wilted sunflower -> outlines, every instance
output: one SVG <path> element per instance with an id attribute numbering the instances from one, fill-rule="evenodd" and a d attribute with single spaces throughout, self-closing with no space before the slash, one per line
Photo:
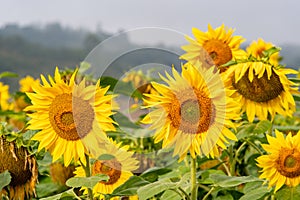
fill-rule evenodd
<path id="1" fill-rule="evenodd" d="M 17 148 L 14 142 L 9 142 L 2 136 L 0 136 L 0 173 L 5 172 L 3 171 L 8 170 L 11 176 L 11 181 L 9 185 L 9 191 L 8 196 L 12 199 L 28 199 L 35 196 L 35 186 L 37 182 L 38 172 L 36 160 L 33 156 L 30 156 L 26 148 L 22 147 Z M 0 198 L 1 196 L 1 190 L 0 192 Z"/>
<path id="2" fill-rule="evenodd" d="M 0 83 L 0 110 L 11 110 L 13 107 L 14 106 L 10 103 L 9 102 L 10 95 L 9 94 L 9 86 L 4 84 L 1 81 Z"/>
<path id="3" fill-rule="evenodd" d="M 155 95 L 144 95 L 149 99 L 145 99 L 148 108 L 154 108 L 142 121 L 142 123 L 151 124 L 150 129 L 156 129 L 155 136 L 155 142 L 163 141 L 162 147 L 175 147 L 174 151 L 174 155 L 179 155 L 181 160 L 185 157 L 188 151 L 194 159 L 198 155 L 213 156 L 218 155 L 218 147 L 225 148 L 227 147 L 223 144 L 228 142 L 227 139 L 236 140 L 236 136 L 227 127 L 235 127 L 230 119 L 238 119 L 240 115 L 236 112 L 239 108 L 237 104 L 227 97 L 222 81 L 218 72 L 214 73 L 214 68 L 206 69 L 199 67 L 195 67 L 188 63 L 182 67 L 181 75 L 173 68 L 172 70 L 174 78 L 166 73 L 167 78 L 161 76 L 162 80 L 169 86 L 153 82 L 152 84 L 159 94 Z"/>
<path id="4" fill-rule="evenodd" d="M 25 77 L 19 80 L 21 81 L 19 81 L 20 87 L 20 92 L 33 92 L 32 87 L 33 85 L 41 83 L 40 82 L 40 80 L 38 79 L 34 79 L 34 78 L 30 76 L 27 76 Z"/>
<path id="5" fill-rule="evenodd" d="M 129 146 L 125 146 L 121 147 L 121 143 L 117 144 L 111 140 L 111 143 L 108 143 L 106 148 L 107 152 L 105 154 L 113 156 L 113 158 L 108 160 L 96 160 L 91 167 L 92 175 L 105 174 L 109 176 L 109 181 L 101 181 L 96 184 L 93 189 L 93 193 L 97 196 L 101 196 L 104 194 L 111 194 L 114 190 L 125 182 L 133 175 L 131 171 L 132 171 L 138 168 L 138 161 L 132 157 L 133 153 L 128 151 Z M 85 177 L 85 172 L 83 167 L 79 165 L 74 173 L 76 174 L 76 177 Z M 83 187 L 85 195 L 87 193 L 87 189 Z"/>
<path id="6" fill-rule="evenodd" d="M 268 115 L 269 113 L 272 120 L 277 112 L 278 113 L 284 116 L 291 116 L 295 110 L 295 104 L 292 93 L 298 90 L 293 82 L 289 81 L 286 75 L 289 74 L 293 74 L 297 73 L 295 70 L 284 68 L 277 69 L 271 65 L 261 62 L 246 62 L 244 63 L 239 63 L 230 67 L 224 75 L 225 85 L 234 92 L 230 95 L 235 98 L 242 106 L 242 110 L 247 114 L 249 122 L 252 122 L 256 115 L 261 120 L 268 120 Z"/>
<path id="7" fill-rule="evenodd" d="M 114 122 L 110 117 L 112 114 L 112 95 L 105 95 L 109 88 L 101 88 L 98 81 L 96 85 L 85 86 L 84 79 L 78 86 L 74 81 L 76 72 L 74 72 L 68 84 L 62 80 L 58 69 L 56 67 L 54 79 L 49 75 L 49 84 L 43 75 L 41 75 L 42 85 L 34 86 L 32 90 L 36 93 L 26 93 L 31 100 L 33 105 L 26 107 L 25 111 L 34 111 L 34 113 L 27 115 L 31 117 L 27 129 L 40 130 L 32 139 L 40 141 L 39 149 L 45 148 L 50 151 L 53 157 L 53 162 L 57 160 L 63 155 L 64 157 L 64 163 L 67 167 L 74 157 L 76 163 L 79 157 L 84 162 L 86 150 L 90 151 L 93 155 L 98 154 L 101 149 L 102 142 L 106 142 L 107 139 L 104 131 L 115 129 Z"/>
<path id="8" fill-rule="evenodd" d="M 267 50 L 275 46 L 273 44 L 269 42 L 265 42 L 263 39 L 259 38 L 257 41 L 253 41 L 246 49 L 246 52 L 250 55 L 251 55 L 256 58 L 259 59 L 263 58 L 263 51 Z M 278 51 L 270 56 L 269 61 L 271 65 L 277 66 L 280 58 L 279 53 Z"/>
<path id="9" fill-rule="evenodd" d="M 220 66 L 235 58 L 238 58 L 246 53 L 240 48 L 240 44 L 245 40 L 240 36 L 232 36 L 234 29 L 225 27 L 224 24 L 214 30 L 209 23 L 208 26 L 208 31 L 204 32 L 198 29 L 194 28 L 192 30 L 195 40 L 187 36 L 186 35 L 186 39 L 191 43 L 188 45 L 182 46 L 182 49 L 186 51 L 180 58 L 184 59 L 190 62 L 195 65 L 197 61 L 204 62 L 204 65 L 212 66 L 213 65 Z"/>
<path id="10" fill-rule="evenodd" d="M 267 134 L 267 139 L 269 144 L 263 144 L 262 147 L 270 154 L 266 155 L 263 155 L 257 158 L 258 166 L 262 168 L 262 173 L 259 178 L 265 179 L 269 180 L 269 187 L 275 186 L 275 192 L 281 188 L 284 184 L 288 186 L 294 187 L 300 184 L 300 130 L 297 136 L 293 136 L 289 134 L 284 138 L 283 134 L 275 129 L 276 137 L 272 137 Z"/>

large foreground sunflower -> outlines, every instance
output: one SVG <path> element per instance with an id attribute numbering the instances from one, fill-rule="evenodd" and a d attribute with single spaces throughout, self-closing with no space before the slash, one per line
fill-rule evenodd
<path id="1" fill-rule="evenodd" d="M 86 150 L 90 151 L 93 155 L 100 154 L 101 146 L 103 142 L 105 143 L 107 139 L 104 131 L 115 129 L 113 125 L 114 121 L 110 117 L 112 114 L 112 95 L 105 95 L 108 89 L 99 87 L 99 82 L 95 85 L 85 86 L 84 79 L 79 85 L 75 84 L 75 71 L 67 83 L 62 80 L 58 69 L 56 67 L 54 79 L 49 75 L 49 84 L 42 74 L 41 79 L 44 85 L 36 85 L 32 88 L 35 93 L 27 93 L 33 105 L 26 107 L 25 111 L 34 111 L 27 115 L 31 117 L 27 129 L 36 130 L 41 130 L 31 139 L 40 141 L 39 150 L 45 148 L 50 151 L 53 157 L 53 162 L 63 156 L 65 166 L 69 165 L 73 158 L 77 161 L 79 157 L 84 162 Z"/>
<path id="2" fill-rule="evenodd" d="M 111 142 L 107 144 L 106 150 L 107 150 L 106 154 L 111 155 L 113 159 L 105 160 L 97 160 L 93 163 L 91 167 L 92 175 L 105 174 L 110 177 L 108 181 L 101 181 L 96 184 L 93 189 L 93 193 L 101 198 L 104 194 L 111 194 L 114 190 L 125 182 L 133 175 L 131 171 L 132 171 L 138 168 L 138 161 L 132 157 L 133 153 L 128 151 L 129 146 L 125 146 L 121 147 L 121 143 L 117 144 L 111 140 Z M 76 177 L 85 177 L 85 172 L 83 167 L 79 165 L 74 173 L 76 174 Z M 83 188 L 86 195 L 88 192 L 86 188 Z"/>
<path id="3" fill-rule="evenodd" d="M 208 26 L 208 31 L 204 32 L 198 29 L 194 28 L 192 30 L 195 40 L 190 38 L 191 37 L 186 36 L 186 38 L 191 44 L 183 46 L 181 48 L 187 52 L 180 57 L 181 58 L 186 60 L 194 64 L 198 63 L 196 61 L 203 62 L 206 67 L 206 65 L 211 66 L 213 65 L 220 66 L 235 58 L 238 58 L 246 53 L 240 48 L 240 44 L 245 40 L 240 36 L 232 36 L 234 30 L 230 28 L 229 29 L 223 25 L 215 29 L 213 29 L 209 23 Z"/>
<path id="4" fill-rule="evenodd" d="M 249 121 L 252 122 L 256 115 L 260 120 L 264 120 L 268 119 L 268 113 L 272 120 L 277 112 L 278 113 L 284 116 L 291 116 L 295 110 L 295 103 L 292 94 L 293 92 L 297 91 L 294 83 L 288 80 L 286 74 L 293 74 L 298 73 L 294 70 L 285 68 L 280 68 L 278 69 L 268 64 L 261 62 L 246 62 L 244 63 L 239 63 L 230 67 L 224 76 L 227 87 L 234 91 L 231 95 L 233 97 L 242 105 L 242 110 L 246 112 Z"/>
<path id="5" fill-rule="evenodd" d="M 286 138 L 284 138 L 283 134 L 275 129 L 276 137 L 272 137 L 267 134 L 267 139 L 269 144 L 263 144 L 262 147 L 270 154 L 266 155 L 263 155 L 257 158 L 258 166 L 262 168 L 262 173 L 259 178 L 261 178 L 269 180 L 269 186 L 271 187 L 275 185 L 275 192 L 281 188 L 284 184 L 288 186 L 294 187 L 300 184 L 300 179 L 300 132 L 295 136 L 288 134 Z"/>
<path id="6" fill-rule="evenodd" d="M 181 161 L 189 151 L 193 159 L 198 155 L 210 155 L 213 157 L 218 154 L 218 147 L 225 148 L 227 147 L 223 144 L 228 142 L 227 139 L 236 140 L 236 136 L 227 128 L 235 126 L 229 119 L 237 119 L 239 115 L 236 111 L 239 109 L 238 105 L 229 98 L 227 96 L 218 72 L 214 73 L 214 68 L 206 69 L 202 69 L 202 67 L 195 67 L 188 63 L 182 69 L 181 75 L 173 68 L 173 77 L 166 73 L 167 78 L 161 76 L 162 80 L 169 85 L 165 85 L 153 82 L 152 84 L 159 94 L 146 94 L 147 99 L 145 99 L 148 108 L 154 108 L 142 121 L 142 123 L 151 124 L 150 129 L 156 129 L 155 136 L 155 142 L 163 141 L 162 147 L 175 147 L 174 151 L 174 155 L 179 155 Z"/>
<path id="7" fill-rule="evenodd" d="M 264 57 L 263 52 L 275 46 L 273 44 L 269 42 L 265 42 L 263 39 L 259 38 L 257 41 L 253 41 L 246 49 L 246 52 L 250 55 L 258 59 L 260 59 Z M 280 52 L 275 52 L 277 53 L 272 54 L 269 59 L 270 64 L 277 66 L 280 58 L 279 53 Z"/>

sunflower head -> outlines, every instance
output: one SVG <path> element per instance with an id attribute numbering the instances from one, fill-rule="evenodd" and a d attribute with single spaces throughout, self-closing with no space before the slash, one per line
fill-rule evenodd
<path id="1" fill-rule="evenodd" d="M 226 148 L 223 142 L 227 142 L 227 138 L 235 140 L 235 135 L 226 128 L 234 126 L 230 119 L 238 119 L 238 108 L 237 104 L 227 97 L 223 84 L 218 72 L 215 72 L 214 67 L 208 70 L 201 67 L 195 67 L 189 63 L 182 67 L 182 72 L 181 76 L 173 67 L 173 77 L 166 73 L 167 78 L 161 76 L 162 80 L 168 85 L 159 84 L 154 82 L 152 84 L 159 94 L 151 95 L 147 95 L 145 101 L 149 107 L 153 109 L 142 121 L 142 123 L 151 124 L 150 129 L 155 129 L 155 142 L 162 142 L 163 148 L 168 147 L 175 147 L 174 151 L 174 155 L 179 155 L 181 161 L 189 151 L 193 159 L 197 155 L 209 155 L 213 156 L 218 155 L 218 147 Z"/>
<path id="2" fill-rule="evenodd" d="M 63 156 L 65 165 L 68 166 L 74 157 L 75 162 L 80 158 L 84 160 L 84 153 L 90 153 L 96 156 L 101 153 L 103 145 L 108 140 L 104 131 L 115 130 L 114 123 L 110 116 L 113 114 L 112 109 L 112 101 L 113 95 L 106 95 L 108 88 L 101 88 L 99 80 L 96 85 L 85 86 L 85 79 L 78 84 L 75 83 L 75 76 L 77 71 L 75 71 L 67 82 L 63 81 L 57 67 L 53 78 L 49 75 L 49 83 L 43 75 L 41 78 L 43 85 L 34 85 L 33 89 L 34 93 L 26 93 L 31 100 L 32 105 L 26 107 L 25 111 L 29 111 L 34 113 L 28 115 L 31 119 L 27 128 L 33 130 L 41 130 L 31 139 L 40 141 L 39 150 L 43 148 L 50 151 L 53 157 L 53 162 Z"/>
<path id="3" fill-rule="evenodd" d="M 32 86 L 36 84 L 39 84 L 40 82 L 40 80 L 38 79 L 34 79 L 34 78 L 30 76 L 27 76 L 25 77 L 19 80 L 21 81 L 19 81 L 20 87 L 20 92 L 33 92 Z"/>
<path id="4" fill-rule="evenodd" d="M 225 85 L 234 92 L 230 95 L 242 104 L 242 111 L 246 112 L 249 121 L 252 122 L 256 116 L 261 120 L 273 119 L 276 113 L 278 113 L 284 116 L 291 116 L 295 110 L 295 103 L 292 94 L 296 92 L 297 90 L 296 84 L 288 80 L 286 74 L 294 74 L 297 72 L 290 69 L 280 68 L 276 68 L 270 64 L 259 61 L 246 61 L 248 62 L 243 62 L 232 65 L 228 71 L 224 75 Z"/>
<path id="5" fill-rule="evenodd" d="M 128 151 L 129 146 L 122 146 L 121 148 L 121 143 L 118 144 L 110 139 L 110 143 L 108 143 L 106 148 L 107 152 L 105 154 L 111 155 L 111 159 L 106 160 L 102 160 L 96 159 L 94 163 L 93 163 L 91 167 L 92 171 L 92 175 L 105 174 L 109 177 L 109 181 L 101 181 L 96 184 L 93 189 L 93 193 L 97 196 L 105 194 L 112 194 L 113 190 L 121 185 L 126 181 L 134 174 L 130 172 L 138 168 L 138 161 L 132 157 L 133 153 Z M 74 173 L 76 174 L 76 177 L 82 177 L 86 175 L 82 166 L 79 166 Z M 87 188 L 82 188 L 85 190 L 84 193 L 87 193 Z"/>
<path id="6" fill-rule="evenodd" d="M 284 135 L 280 132 L 276 130 L 276 136 L 274 137 L 267 135 L 268 143 L 270 144 L 263 144 L 262 146 L 268 153 L 267 155 L 263 155 L 257 158 L 257 165 L 262 168 L 260 178 L 267 179 L 269 182 L 269 187 L 275 186 L 275 192 L 285 185 L 292 187 L 299 185 L 300 181 L 300 130 L 296 136 L 289 134 L 284 139 Z"/>
<path id="7" fill-rule="evenodd" d="M 264 51 L 265 51 L 275 46 L 273 44 L 269 42 L 265 42 L 263 39 L 259 38 L 257 41 L 253 41 L 246 49 L 247 54 L 250 56 L 252 56 L 257 59 L 262 59 L 265 55 L 264 56 Z M 269 61 L 271 65 L 277 66 L 279 62 L 280 59 L 279 52 L 276 52 L 269 57 Z"/>
<path id="8" fill-rule="evenodd" d="M 187 52 L 179 58 L 185 59 L 193 64 L 199 62 L 203 63 L 205 67 L 214 65 L 218 66 L 222 73 L 227 68 L 222 68 L 220 67 L 233 59 L 241 58 L 240 57 L 245 55 L 244 51 L 239 48 L 240 44 L 245 40 L 240 36 L 232 36 L 234 31 L 232 28 L 228 28 L 223 25 L 215 29 L 212 28 L 210 24 L 208 26 L 208 31 L 204 32 L 194 27 L 192 31 L 195 38 L 194 40 L 187 36 L 186 39 L 191 43 L 181 48 Z"/>
<path id="9" fill-rule="evenodd" d="M 0 138 L 0 173 L 6 170 L 10 172 L 11 177 L 11 181 L 9 185 L 9 193 L 10 199 L 22 199 L 29 198 L 35 195 L 35 187 L 37 180 L 38 173 L 36 160 L 32 155 L 31 157 L 25 147 L 17 147 L 14 142 L 8 142 L 2 135 Z"/>
<path id="10" fill-rule="evenodd" d="M 4 84 L 1 81 L 0 83 L 0 110 L 11 110 L 13 108 L 13 104 L 12 104 L 9 102 L 10 98 L 9 90 L 9 86 Z"/>

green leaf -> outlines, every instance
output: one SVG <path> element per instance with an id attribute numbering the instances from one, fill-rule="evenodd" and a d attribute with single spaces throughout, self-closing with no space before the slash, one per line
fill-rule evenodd
<path id="1" fill-rule="evenodd" d="M 74 189 L 69 189 L 71 190 L 68 190 L 56 195 L 44 198 L 39 199 L 42 200 L 47 200 L 62 199 L 66 199 L 64 200 L 71 199 L 76 199 L 80 200 L 80 199 L 73 190 Z"/>
<path id="2" fill-rule="evenodd" d="M 18 74 L 10 72 L 9 72 L 5 71 L 7 72 L 2 72 L 0 75 L 0 80 L 1 78 L 14 77 L 18 77 Z"/>
<path id="3" fill-rule="evenodd" d="M 212 179 L 215 185 L 225 188 L 238 186 L 238 185 L 249 182 L 260 181 L 258 180 L 261 180 L 256 177 L 250 176 L 232 177 L 224 175 L 216 174 L 211 174 L 210 177 L 210 179 Z"/>
<path id="4" fill-rule="evenodd" d="M 294 94 L 293 97 L 295 101 L 300 101 L 300 95 L 296 94 Z"/>
<path id="5" fill-rule="evenodd" d="M 262 187 L 261 185 L 260 187 L 254 188 L 243 195 L 239 200 L 246 200 L 250 199 L 252 200 L 256 200 L 261 198 L 271 191 L 271 189 L 267 190 L 269 189 L 266 187 Z"/>
<path id="6" fill-rule="evenodd" d="M 182 198 L 178 193 L 172 190 L 168 190 L 164 192 L 160 199 L 165 200 L 181 200 Z"/>
<path id="7" fill-rule="evenodd" d="M 7 170 L 1 173 L 0 174 L 0 192 L 5 186 L 9 185 L 9 184 L 11 180 L 11 176 L 10 174 Z"/>
<path id="8" fill-rule="evenodd" d="M 261 120 L 263 121 L 259 121 L 256 125 L 253 130 L 253 133 L 258 134 L 264 133 L 270 129 L 272 125 L 272 123 L 270 121 L 266 120 Z"/>
<path id="9" fill-rule="evenodd" d="M 224 194 L 226 195 L 221 195 L 216 197 L 215 200 L 234 200 L 234 199 L 231 194 Z"/>
<path id="10" fill-rule="evenodd" d="M 150 183 L 142 178 L 137 176 L 131 176 L 127 181 L 113 191 L 112 196 L 129 196 L 137 194 L 137 190 L 141 187 Z"/>
<path id="11" fill-rule="evenodd" d="M 250 123 L 243 125 L 242 126 L 238 128 L 238 132 L 236 136 L 237 136 L 238 140 L 248 137 L 251 135 L 256 135 L 264 133 L 270 128 L 271 128 L 272 124 L 270 121 L 266 120 L 262 120 L 257 123 Z"/>
<path id="12" fill-rule="evenodd" d="M 118 123 L 120 127 L 124 127 L 137 129 L 141 129 L 141 127 L 130 121 L 126 116 L 119 112 L 117 112 L 117 113 L 113 115 L 114 120 Z"/>
<path id="13" fill-rule="evenodd" d="M 101 174 L 96 175 L 98 176 L 84 177 L 73 177 L 67 180 L 66 185 L 70 187 L 84 187 L 91 188 L 91 189 L 100 181 L 105 181 L 109 180 L 109 177 L 107 175 Z"/>
<path id="14" fill-rule="evenodd" d="M 91 64 L 85 61 L 84 61 L 80 63 L 80 66 L 78 72 L 81 74 L 85 73 L 91 66 Z"/>
<path id="15" fill-rule="evenodd" d="M 300 78 L 288 78 L 289 80 L 296 83 L 300 83 Z"/>
<path id="16" fill-rule="evenodd" d="M 112 77 L 108 77 L 104 76 L 105 77 L 101 77 L 100 81 L 100 85 L 103 87 L 105 87 L 109 86 L 109 90 L 112 91 L 113 91 L 114 88 L 118 81 L 118 80 Z"/>
<path id="17" fill-rule="evenodd" d="M 275 193 L 275 195 L 276 199 L 293 200 L 300 199 L 300 189 L 299 184 L 297 187 L 293 188 L 285 186 Z M 294 195 L 291 195 L 291 191 L 292 193 Z"/>
<path id="18" fill-rule="evenodd" d="M 173 170 L 165 168 L 161 168 L 153 167 L 155 168 L 151 168 L 143 173 L 140 177 L 141 177 L 146 180 L 150 182 L 153 182 L 157 180 L 158 178 L 158 176 L 165 174 L 172 171 Z"/>
<path id="19" fill-rule="evenodd" d="M 115 158 L 116 157 L 110 154 L 103 154 L 99 156 L 98 159 L 99 160 L 110 160 Z"/>
<path id="20" fill-rule="evenodd" d="M 172 189 L 176 189 L 177 187 L 177 183 L 172 182 L 168 179 L 163 179 L 165 180 L 158 181 L 147 185 L 140 188 L 139 188 L 137 192 L 140 200 L 145 200 L 150 198 L 164 191 Z"/>
<path id="21" fill-rule="evenodd" d="M 268 57 L 268 58 L 275 53 L 279 52 L 281 49 L 282 48 L 277 47 L 273 46 L 275 47 L 272 47 L 268 49 L 263 51 L 262 53 L 264 57 Z"/>

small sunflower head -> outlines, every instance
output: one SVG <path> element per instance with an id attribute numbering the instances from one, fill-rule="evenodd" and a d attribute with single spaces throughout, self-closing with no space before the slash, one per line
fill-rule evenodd
<path id="1" fill-rule="evenodd" d="M 20 92 L 33 92 L 32 86 L 40 83 L 40 80 L 38 79 L 34 79 L 34 78 L 30 76 L 27 76 L 25 77 L 19 80 L 21 81 L 19 81 L 20 87 Z"/>
<path id="2" fill-rule="evenodd" d="M 22 199 L 29 198 L 35 195 L 35 185 L 37 181 L 38 172 L 37 167 L 36 159 L 32 156 L 30 156 L 26 148 L 23 147 L 17 148 L 14 142 L 8 142 L 2 135 L 0 138 L 0 173 L 6 170 L 10 172 L 11 177 L 11 181 L 9 185 L 9 193 L 10 199 Z"/>
<path id="3" fill-rule="evenodd" d="M 300 131 L 295 137 L 289 134 L 285 137 L 280 131 L 275 130 L 276 136 L 274 137 L 267 135 L 268 143 L 270 144 L 263 144 L 262 147 L 269 153 L 267 155 L 263 155 L 257 158 L 257 165 L 262 168 L 260 178 L 263 178 L 269 180 L 269 187 L 275 186 L 275 192 L 285 185 L 292 187 L 299 185 L 300 181 L 300 150 L 299 146 L 300 142 Z"/>
<path id="4" fill-rule="evenodd" d="M 203 67 L 210 67 L 213 65 L 217 66 L 221 72 L 226 71 L 227 67 L 221 67 L 225 64 L 234 59 L 238 59 L 246 54 L 239 46 L 245 40 L 240 36 L 232 36 L 234 29 L 225 27 L 224 24 L 214 29 L 210 26 L 212 25 L 208 25 L 208 31 L 204 32 L 198 29 L 193 28 L 192 32 L 195 37 L 195 39 L 188 37 L 185 38 L 191 43 L 181 48 L 187 52 L 180 57 L 180 58 L 184 59 L 190 62 L 195 65 L 198 62 L 203 63 Z"/>
<path id="5" fill-rule="evenodd" d="M 267 56 L 266 51 L 267 51 L 274 47 L 274 46 L 272 43 L 264 41 L 264 40 L 260 38 L 256 41 L 253 41 L 246 49 L 248 56 L 252 56 L 257 59 L 261 59 Z M 278 51 L 271 54 L 268 59 L 269 59 L 270 64 L 276 66 L 278 65 L 281 58 Z"/>

